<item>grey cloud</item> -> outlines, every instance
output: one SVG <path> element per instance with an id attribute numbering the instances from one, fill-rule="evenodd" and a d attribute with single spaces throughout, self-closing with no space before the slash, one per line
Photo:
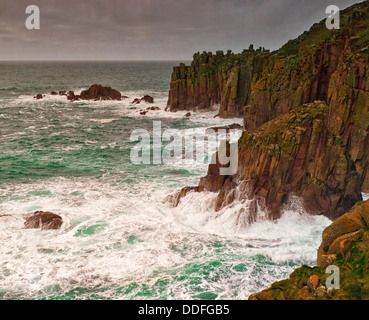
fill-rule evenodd
<path id="1" fill-rule="evenodd" d="M 152 59 L 191 60 L 193 52 L 206 50 L 210 51 L 231 49 L 236 53 L 248 47 L 250 43 L 272 49 L 276 49 L 309 28 L 313 23 L 325 18 L 325 7 L 331 3 L 326 0 L 188 0 L 32 0 L 0 0 L 0 60 L 13 59 L 25 60 L 30 59 L 45 59 L 49 60 L 62 59 L 82 59 L 141 60 Z M 25 9 L 28 4 L 38 5 L 41 12 L 41 30 L 26 30 L 24 23 L 26 18 Z M 335 0 L 336 4 L 342 8 L 361 1 L 345 0 Z"/>

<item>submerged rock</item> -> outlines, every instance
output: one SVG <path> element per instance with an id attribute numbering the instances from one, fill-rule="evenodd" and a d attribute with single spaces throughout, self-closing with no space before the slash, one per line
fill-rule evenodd
<path id="1" fill-rule="evenodd" d="M 67 94 L 67 99 L 70 101 L 78 101 L 80 99 L 80 95 L 75 95 L 74 91 L 69 91 Z"/>
<path id="2" fill-rule="evenodd" d="M 150 96 L 146 95 L 144 97 L 140 98 L 135 98 L 132 102 L 131 104 L 140 104 L 141 102 L 150 103 L 150 104 L 154 103 L 154 99 Z"/>
<path id="3" fill-rule="evenodd" d="M 157 111 L 161 110 L 159 107 L 155 106 L 151 107 L 149 107 L 145 110 L 155 111 Z"/>
<path id="4" fill-rule="evenodd" d="M 206 132 L 204 133 L 213 132 L 211 131 L 217 132 L 221 130 L 228 132 L 231 130 L 243 130 L 243 126 L 240 125 L 235 123 L 236 124 L 233 124 L 226 126 L 213 127 L 206 129 Z"/>
<path id="5" fill-rule="evenodd" d="M 62 225 L 63 221 L 62 217 L 58 215 L 51 212 L 35 211 L 37 212 L 27 214 L 24 218 L 26 220 L 24 223 L 25 229 L 40 228 L 43 230 L 59 229 Z"/>
<path id="6" fill-rule="evenodd" d="M 149 95 L 145 95 L 142 99 L 141 97 L 141 102 L 144 101 L 142 102 L 150 103 L 150 104 L 154 103 L 154 99 L 150 96 Z"/>
<path id="7" fill-rule="evenodd" d="M 9 214 L 1 214 L 0 217 L 0 222 L 3 221 L 7 222 L 12 220 L 15 219 L 16 219 L 16 218 Z"/>
<path id="8" fill-rule="evenodd" d="M 186 187 L 182 189 L 167 197 L 166 198 L 164 201 L 164 203 L 168 203 L 172 206 L 174 207 L 178 206 L 179 203 L 181 199 L 189 194 L 189 193 L 194 192 L 201 192 L 205 190 L 201 187 Z"/>

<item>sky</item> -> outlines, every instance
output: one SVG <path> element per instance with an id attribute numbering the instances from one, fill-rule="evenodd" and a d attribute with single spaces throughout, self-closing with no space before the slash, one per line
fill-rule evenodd
<path id="1" fill-rule="evenodd" d="M 333 4 L 342 9 L 361 1 L 343 0 L 129 0 L 0 0 L 0 60 L 191 60 L 194 53 L 200 51 L 231 50 L 236 53 L 240 52 L 251 44 L 273 50 L 278 49 L 289 40 L 295 38 L 316 23 L 327 17 L 326 7 Z M 37 5 L 40 10 L 40 30 L 27 30 L 25 22 L 30 14 L 26 14 L 27 5 Z"/>

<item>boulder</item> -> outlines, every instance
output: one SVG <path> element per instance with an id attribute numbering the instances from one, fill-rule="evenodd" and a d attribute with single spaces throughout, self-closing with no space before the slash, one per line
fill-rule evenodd
<path id="1" fill-rule="evenodd" d="M 103 100 L 116 100 L 120 101 L 122 97 L 120 92 L 110 87 L 105 87 L 99 84 L 94 84 L 87 90 L 82 91 L 80 95 L 80 99 L 83 100 L 96 100 L 94 101 Z"/>
<path id="2" fill-rule="evenodd" d="M 154 103 L 154 99 L 150 96 L 149 95 L 145 95 L 142 99 L 141 97 L 141 102 L 144 101 L 142 102 L 150 103 L 150 104 Z"/>
<path id="3" fill-rule="evenodd" d="M 317 265 L 323 267 L 328 265 L 332 262 L 332 258 L 337 256 L 344 248 L 349 246 L 351 242 L 356 241 L 361 237 L 363 230 L 369 229 L 369 201 L 363 203 L 359 203 L 354 206 L 350 212 L 345 214 L 337 219 L 323 231 L 321 244 L 318 251 L 317 261 Z"/>
<path id="4" fill-rule="evenodd" d="M 311 292 L 315 293 L 315 292 L 319 286 L 319 281 L 320 283 L 319 277 L 317 275 L 313 275 L 308 279 L 307 284 L 307 285 Z"/>
<path id="5" fill-rule="evenodd" d="M 79 96 L 76 96 L 74 92 L 75 91 L 69 91 L 67 94 L 67 99 L 70 101 L 74 101 L 79 99 Z"/>
<path id="6" fill-rule="evenodd" d="M 27 214 L 24 218 L 25 220 L 24 225 L 25 229 L 39 228 L 43 230 L 59 229 L 62 225 L 63 221 L 62 217 L 58 215 L 51 212 L 37 211 L 36 212 Z"/>
<path id="7" fill-rule="evenodd" d="M 154 103 L 154 99 L 150 96 L 146 95 L 144 97 L 140 98 L 135 98 L 132 102 L 131 104 L 140 104 L 141 102 L 150 103 L 150 104 Z"/>

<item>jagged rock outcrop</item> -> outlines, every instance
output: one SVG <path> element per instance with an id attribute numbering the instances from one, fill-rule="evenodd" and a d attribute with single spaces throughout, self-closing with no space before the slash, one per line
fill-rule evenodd
<path id="1" fill-rule="evenodd" d="M 28 214 L 24 217 L 25 220 L 24 225 L 25 229 L 28 229 L 39 228 L 42 230 L 47 230 L 58 229 L 62 226 L 63 221 L 62 217 L 58 215 L 51 212 L 36 211 L 36 212 Z"/>
<path id="2" fill-rule="evenodd" d="M 348 248 L 352 243 L 361 239 L 365 230 L 369 228 L 369 201 L 356 204 L 349 213 L 347 213 L 337 219 L 323 231 L 322 242 L 318 250 L 317 263 L 318 267 L 325 267 L 330 264 L 336 259 L 338 254 L 345 248 Z"/>
<path id="3" fill-rule="evenodd" d="M 168 202 L 172 204 L 173 206 L 177 206 L 178 205 L 180 200 L 184 197 L 191 192 L 200 192 L 204 191 L 204 188 L 202 187 L 187 187 L 183 188 L 178 192 L 168 196 L 164 201 L 164 202 Z"/>
<path id="4" fill-rule="evenodd" d="M 140 99 L 139 98 L 135 98 L 132 102 L 131 104 L 141 104 L 139 103 L 143 102 L 151 104 L 154 103 L 154 99 L 150 96 L 148 95 L 146 95 Z"/>
<path id="5" fill-rule="evenodd" d="M 54 95 L 66 96 L 69 101 L 90 100 L 96 100 L 94 101 L 103 100 L 117 100 L 119 101 L 129 97 L 122 96 L 120 92 L 108 86 L 103 86 L 99 84 L 94 84 L 88 89 L 82 91 L 78 96 L 75 92 L 71 90 L 67 91 L 58 91 L 60 92 L 53 91 L 49 94 Z M 40 93 L 34 98 L 41 99 L 44 97 Z"/>
<path id="6" fill-rule="evenodd" d="M 357 203 L 350 212 L 343 215 L 324 230 L 322 237 L 322 242 L 318 252 L 318 266 L 312 268 L 305 265 L 297 269 L 290 275 L 289 279 L 283 280 L 275 283 L 268 289 L 250 296 L 248 300 L 359 300 L 369 300 L 369 262 L 368 258 L 369 250 L 369 201 Z M 327 278 L 332 274 L 325 269 L 329 265 L 333 265 L 339 268 L 339 289 L 327 289 Z"/>
<path id="7" fill-rule="evenodd" d="M 244 122 L 245 131 L 239 141 L 238 173 L 231 176 L 219 176 L 219 164 L 210 165 L 208 175 L 200 180 L 199 186 L 209 191 L 218 192 L 216 208 L 218 210 L 234 201 L 237 187 L 246 183 L 244 197 L 255 200 L 266 208 L 271 218 L 278 218 L 283 206 L 293 194 L 300 197 L 307 211 L 313 214 L 323 214 L 334 220 L 348 210 L 361 198 L 361 191 L 367 191 L 369 175 L 369 82 L 369 0 L 341 11 L 341 30 L 328 30 L 325 26 L 325 21 L 315 24 L 309 31 L 287 44 L 278 51 L 263 58 L 262 71 L 254 76 L 250 85 L 249 104 L 245 109 Z"/>
<path id="8" fill-rule="evenodd" d="M 121 100 L 122 98 L 121 93 L 118 91 L 109 87 L 110 86 L 105 87 L 99 84 L 94 84 L 87 90 L 82 91 L 79 98 L 82 100 Z"/>
<path id="9" fill-rule="evenodd" d="M 199 110 L 210 109 L 213 105 L 217 104 L 221 105 L 220 116 L 225 117 L 235 117 L 242 116 L 243 112 L 243 107 L 249 103 L 250 97 L 251 83 L 262 71 L 264 62 L 270 55 L 269 51 L 256 50 L 250 49 L 245 51 L 241 54 L 235 55 L 229 51 L 226 55 L 221 51 L 217 51 L 215 55 L 210 52 L 196 53 L 190 66 L 186 66 L 182 63 L 179 67 L 174 67 L 171 80 L 167 110 L 174 112 L 180 110 L 194 111 Z"/>
<path id="10" fill-rule="evenodd" d="M 314 102 L 292 110 L 287 114 L 277 118 L 252 131 L 244 131 L 239 143 L 238 173 L 233 176 L 220 176 L 219 164 L 210 164 L 207 177 L 201 178 L 199 185 L 208 191 L 218 191 L 216 211 L 233 202 L 237 186 L 243 181 L 247 181 L 247 187 L 244 196 L 250 199 L 255 199 L 268 210 L 271 218 L 279 218 L 282 205 L 287 203 L 290 196 L 295 195 L 302 199 L 306 209 L 313 214 L 323 214 L 333 219 L 350 209 L 352 205 L 361 199 L 360 178 L 353 165 L 353 161 L 347 153 L 340 136 L 336 135 L 329 129 L 328 124 L 329 109 L 325 102 Z"/>

